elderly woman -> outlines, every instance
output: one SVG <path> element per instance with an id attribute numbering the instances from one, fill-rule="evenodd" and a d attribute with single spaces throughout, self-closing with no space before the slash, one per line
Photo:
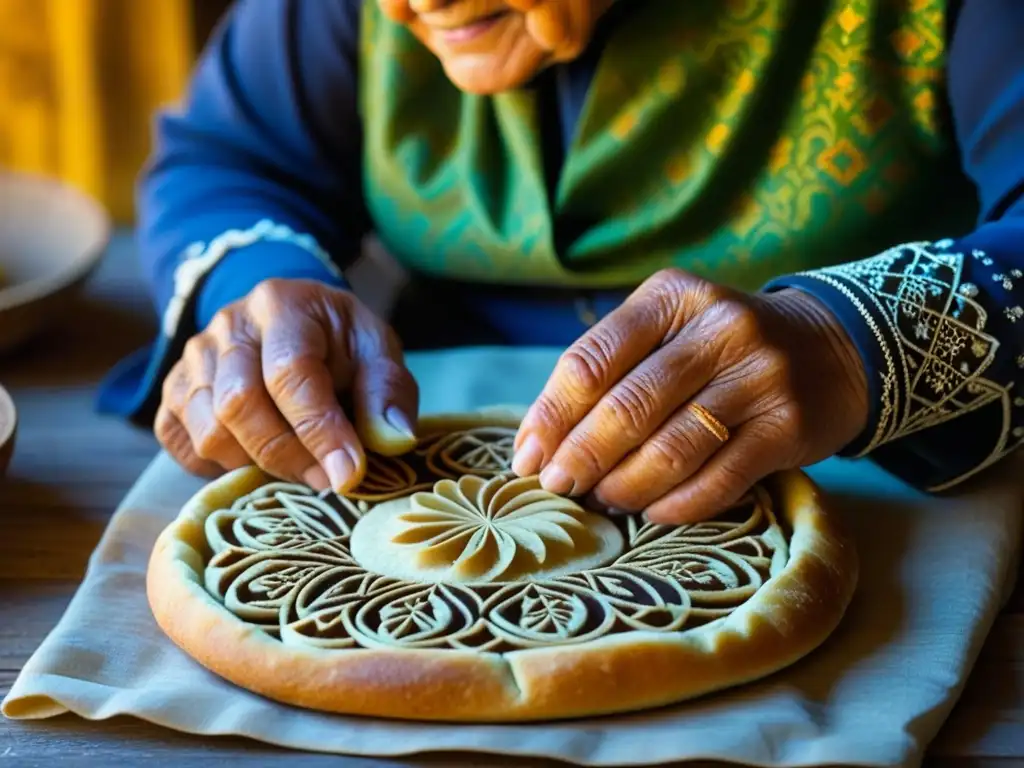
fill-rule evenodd
<path id="1" fill-rule="evenodd" d="M 618 511 L 647 508 L 653 520 L 679 523 L 716 514 L 767 473 L 840 455 L 869 457 L 922 490 L 951 487 L 1017 449 L 1024 435 L 1024 7 L 1018 0 L 820 0 L 621 0 L 241 0 L 208 44 L 183 107 L 158 121 L 156 152 L 140 184 L 140 251 L 164 325 L 157 345 L 114 371 L 101 406 L 153 426 L 162 445 L 192 472 L 211 475 L 252 462 L 279 476 L 341 491 L 360 481 L 368 450 L 389 453 L 409 448 L 417 415 L 417 386 L 404 365 L 402 349 L 469 344 L 556 345 L 566 349 L 517 435 L 514 468 L 555 492 L 582 495 Z M 377 236 L 414 279 L 388 326 L 364 306 L 342 275 L 368 232 Z"/>

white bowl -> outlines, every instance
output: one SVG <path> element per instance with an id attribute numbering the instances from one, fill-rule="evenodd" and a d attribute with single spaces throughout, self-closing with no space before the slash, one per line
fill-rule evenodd
<path id="1" fill-rule="evenodd" d="M 112 224 L 101 204 L 61 182 L 37 176 L 0 172 L 0 352 L 7 351 L 32 337 L 59 318 L 69 306 L 71 297 L 76 293 L 101 260 L 111 236 Z"/>
<path id="2" fill-rule="evenodd" d="M 17 413 L 14 403 L 6 389 L 0 385 L 0 477 L 4 476 L 10 462 L 15 445 L 17 428 Z"/>

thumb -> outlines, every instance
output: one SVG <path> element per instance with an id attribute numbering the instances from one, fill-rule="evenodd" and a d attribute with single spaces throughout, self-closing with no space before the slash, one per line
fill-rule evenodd
<path id="1" fill-rule="evenodd" d="M 415 447 L 419 394 L 417 383 L 405 365 L 400 343 L 393 331 L 365 308 L 360 308 L 354 327 L 355 371 L 351 390 L 355 427 L 363 444 L 369 451 L 383 455 L 397 455 L 410 451 Z"/>

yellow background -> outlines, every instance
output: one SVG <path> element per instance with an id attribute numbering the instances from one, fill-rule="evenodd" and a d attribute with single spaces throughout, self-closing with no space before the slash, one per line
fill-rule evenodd
<path id="1" fill-rule="evenodd" d="M 121 224 L 132 220 L 134 180 L 150 148 L 153 111 L 181 97 L 194 56 L 193 13 L 191 0 L 0 0 L 0 169 L 42 173 L 64 179 L 99 199 Z"/>

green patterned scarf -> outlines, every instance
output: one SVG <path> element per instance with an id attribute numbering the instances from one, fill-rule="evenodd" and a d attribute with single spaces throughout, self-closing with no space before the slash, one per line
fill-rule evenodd
<path id="1" fill-rule="evenodd" d="M 372 1 L 365 4 L 362 21 L 361 80 L 366 198 L 382 242 L 410 269 L 437 276 L 484 282 L 589 287 L 631 287 L 661 267 L 675 265 L 738 288 L 756 288 L 775 275 L 867 257 L 893 243 L 934 235 L 929 226 L 941 217 L 949 235 L 950 219 L 936 207 L 940 201 L 963 213 L 957 226 L 971 224 L 966 185 L 957 171 L 944 94 L 945 4 L 939 0 L 721 0 L 632 0 L 637 5 L 613 33 L 602 55 L 552 198 L 545 179 L 535 91 L 528 89 L 487 97 L 464 94 L 451 85 L 434 56 L 403 28 L 385 19 Z M 559 227 L 570 225 L 582 231 L 560 253 L 555 250 Z"/>

